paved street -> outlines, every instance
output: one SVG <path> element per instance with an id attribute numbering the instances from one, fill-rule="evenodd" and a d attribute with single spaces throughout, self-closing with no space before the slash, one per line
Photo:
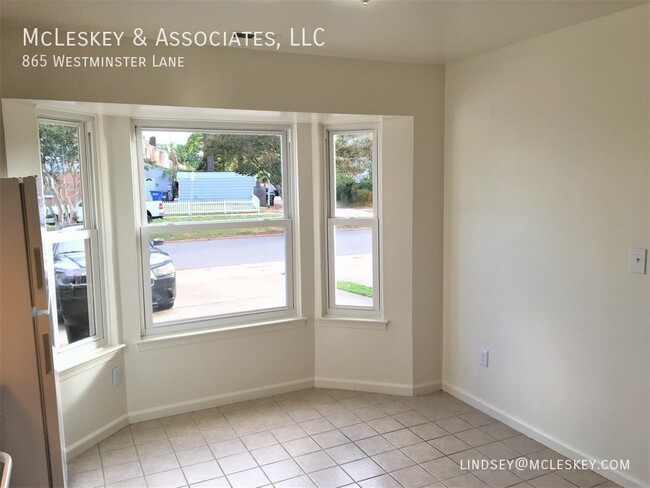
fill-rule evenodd
<path id="1" fill-rule="evenodd" d="M 284 260 L 284 238 L 280 235 L 232 238 L 192 241 L 168 242 L 162 245 L 161 249 L 169 254 L 178 270 L 259 263 L 279 261 Z M 337 230 L 337 256 L 345 256 L 363 254 L 371 254 L 371 229 L 356 229 L 354 230 Z"/>

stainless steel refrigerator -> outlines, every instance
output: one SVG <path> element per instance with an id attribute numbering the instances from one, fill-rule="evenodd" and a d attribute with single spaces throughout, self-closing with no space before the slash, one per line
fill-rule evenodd
<path id="1" fill-rule="evenodd" d="M 59 412 L 58 387 L 53 361 L 52 338 L 41 236 L 38 183 L 35 177 L 18 179 L 0 179 L 0 376 L 2 388 L 0 392 L 0 450 L 10 454 L 13 459 L 11 487 L 65 487 L 65 464 Z"/>

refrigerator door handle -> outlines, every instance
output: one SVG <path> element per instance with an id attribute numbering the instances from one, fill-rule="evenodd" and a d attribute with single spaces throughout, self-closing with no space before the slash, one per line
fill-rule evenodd
<path id="1" fill-rule="evenodd" d="M 34 261 L 35 265 L 36 281 L 36 286 L 38 290 L 44 290 L 44 270 L 42 250 L 43 249 L 39 246 L 33 248 Z"/>

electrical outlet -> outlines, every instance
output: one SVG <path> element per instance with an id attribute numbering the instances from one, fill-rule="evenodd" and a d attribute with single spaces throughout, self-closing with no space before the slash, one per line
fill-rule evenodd
<path id="1" fill-rule="evenodd" d="M 488 367 L 489 357 L 489 350 L 485 349 L 480 349 L 480 365 L 485 367 L 487 368 Z"/>
<path id="2" fill-rule="evenodd" d="M 646 260 L 647 250 L 643 248 L 632 248 L 630 256 L 630 270 L 632 273 L 645 274 L 646 272 Z"/>
<path id="3" fill-rule="evenodd" d="M 113 386 L 118 386 L 122 381 L 122 373 L 121 366 L 118 366 L 112 369 L 112 382 Z"/>

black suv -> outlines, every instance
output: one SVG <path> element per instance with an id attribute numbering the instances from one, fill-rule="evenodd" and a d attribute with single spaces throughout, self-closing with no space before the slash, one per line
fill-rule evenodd
<path id="1" fill-rule="evenodd" d="M 86 272 L 86 253 L 83 240 L 74 240 L 56 243 L 54 247 L 54 268 L 55 272 L 57 304 L 59 319 L 63 321 L 69 344 L 89 336 L 89 325 L 87 297 L 88 290 Z M 156 246 L 163 245 L 163 239 L 155 239 L 149 243 L 150 259 L 150 274 L 153 311 L 164 310 L 173 307 L 176 293 L 176 270 L 170 256 Z"/>

